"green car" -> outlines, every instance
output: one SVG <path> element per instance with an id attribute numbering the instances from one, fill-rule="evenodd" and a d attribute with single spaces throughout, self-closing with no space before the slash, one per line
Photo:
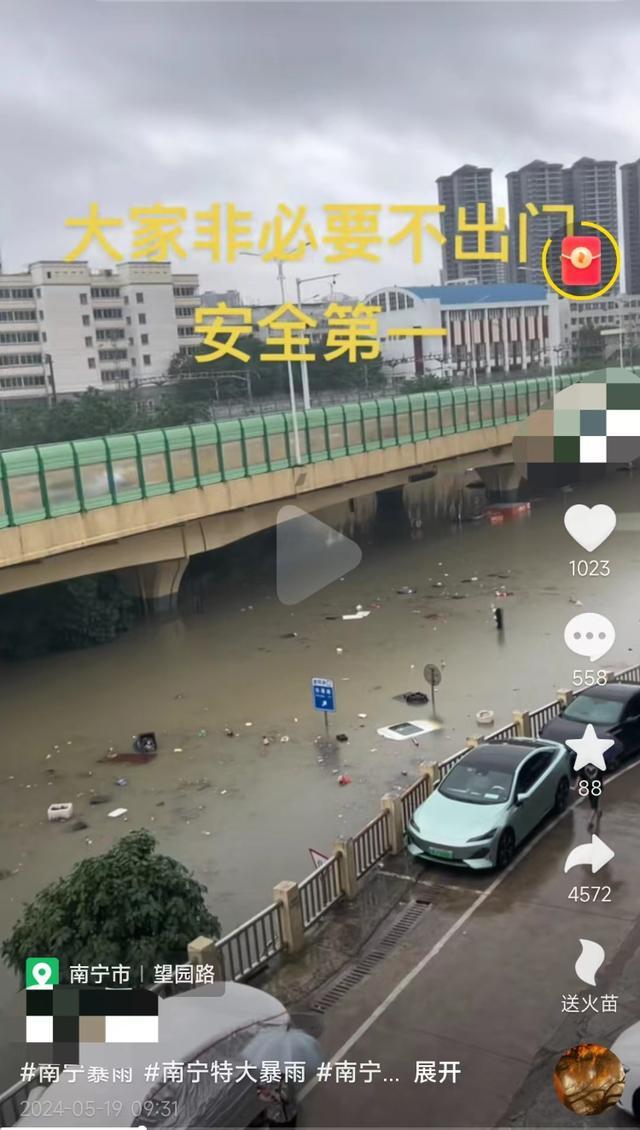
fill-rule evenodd
<path id="1" fill-rule="evenodd" d="M 437 862 L 478 870 L 507 867 L 519 845 L 550 812 L 560 814 L 567 807 L 570 787 L 570 755 L 564 746 L 555 741 L 513 738 L 505 741 L 487 741 L 465 754 L 446 774 L 433 793 L 412 815 L 407 831 L 407 847 L 411 855 L 424 861 Z"/>

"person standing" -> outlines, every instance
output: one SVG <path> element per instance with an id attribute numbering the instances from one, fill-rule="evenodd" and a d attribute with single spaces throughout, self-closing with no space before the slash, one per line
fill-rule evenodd
<path id="1" fill-rule="evenodd" d="M 588 783 L 588 798 L 590 810 L 590 815 L 588 825 L 588 832 L 598 835 L 602 816 L 603 794 L 603 773 L 597 766 L 590 764 L 583 769 L 584 778 Z"/>

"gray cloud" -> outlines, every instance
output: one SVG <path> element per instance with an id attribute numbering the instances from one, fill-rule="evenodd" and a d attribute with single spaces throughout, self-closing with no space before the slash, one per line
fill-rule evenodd
<path id="1" fill-rule="evenodd" d="M 3 64 L 0 74 L 0 233 L 5 269 L 18 269 L 32 259 L 64 255 L 73 245 L 63 219 L 84 213 L 90 199 L 98 199 L 105 214 L 125 215 L 132 204 L 182 204 L 192 212 L 214 200 L 231 200 L 265 219 L 279 201 L 306 204 L 320 228 L 325 201 L 436 202 L 435 177 L 466 161 L 492 165 L 496 200 L 504 203 L 504 173 L 536 157 L 569 162 L 584 154 L 627 161 L 640 156 L 636 62 L 640 49 L 640 13 L 637 2 L 412 3 L 110 3 L 97 0 L 3 0 Z M 394 281 L 436 281 L 440 255 L 435 243 L 427 263 L 414 268 L 407 247 L 386 251 L 380 265 L 342 264 L 340 288 L 357 293 Z M 191 253 L 185 264 L 211 286 L 237 286 L 250 297 L 276 297 L 272 268 L 249 260 L 216 266 L 202 253 Z M 290 274 L 323 273 L 322 253 L 288 269 Z M 96 251 L 94 265 L 107 262 Z"/>

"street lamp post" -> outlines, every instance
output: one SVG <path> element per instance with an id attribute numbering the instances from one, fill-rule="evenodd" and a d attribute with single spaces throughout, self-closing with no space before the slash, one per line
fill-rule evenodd
<path id="1" fill-rule="evenodd" d="M 300 360 L 301 368 L 301 377 L 303 401 L 303 405 L 306 410 L 310 408 L 310 394 L 308 370 L 306 358 L 302 355 Z M 301 307 L 301 288 L 302 284 L 312 281 L 316 281 L 324 279 L 332 279 L 332 288 L 338 275 L 335 273 L 303 278 L 296 278 L 296 290 L 298 307 Z"/>
<path id="2" fill-rule="evenodd" d="M 296 399 L 292 367 L 290 358 L 287 358 L 287 368 L 293 431 L 294 451 L 295 462 L 297 466 L 302 464 Z M 278 266 L 277 277 L 280 285 L 281 299 L 282 305 L 286 305 L 285 280 L 282 260 L 277 260 Z M 263 259 L 261 253 L 248 252 L 244 251 L 239 254 L 259 258 Z"/>

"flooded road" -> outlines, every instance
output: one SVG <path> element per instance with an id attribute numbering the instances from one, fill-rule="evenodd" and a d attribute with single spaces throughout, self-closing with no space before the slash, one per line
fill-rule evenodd
<path id="1" fill-rule="evenodd" d="M 554 698 L 556 688 L 570 685 L 572 669 L 590 664 L 570 655 L 563 642 L 564 625 L 578 611 L 573 601 L 611 617 L 617 632 L 616 644 L 600 665 L 621 668 L 638 661 L 640 537 L 617 532 L 601 551 L 611 562 L 611 578 L 571 578 L 569 559 L 586 556 L 564 531 L 563 514 L 569 504 L 607 502 L 620 514 L 635 510 L 639 483 L 633 475 L 617 473 L 599 483 L 535 501 L 530 516 L 493 527 L 484 520 L 454 523 L 463 492 L 468 512 L 480 509 L 482 493 L 463 489 L 465 480 L 442 477 L 406 488 L 406 509 L 386 503 L 377 515 L 375 497 L 317 515 L 356 539 L 363 548 L 363 562 L 353 573 L 292 609 L 276 599 L 272 537 L 243 543 L 222 558 L 199 560 L 185 578 L 180 611 L 170 619 L 148 620 L 113 645 L 2 666 L 3 713 L 0 936 L 6 937 L 25 900 L 90 854 L 101 853 L 132 828 L 145 827 L 156 834 L 160 849 L 184 862 L 209 889 L 208 902 L 226 932 L 271 901 L 272 885 L 283 879 L 301 880 L 311 869 L 308 847 L 327 852 L 336 836 L 353 833 L 377 811 L 382 793 L 410 782 L 420 761 L 445 758 L 480 730 L 474 716 L 481 708 L 495 711 L 495 726 L 511 720 L 511 709 L 535 706 Z M 436 703 L 444 727 L 414 744 L 388 741 L 375 733 L 381 725 L 429 715 L 431 707 L 408 707 L 393 697 L 407 690 L 427 690 L 421 675 L 425 662 L 444 668 Z M 335 755 L 322 759 L 315 742 L 323 722 L 311 707 L 310 679 L 317 675 L 335 678 L 338 704 L 333 730 L 349 735 Z M 111 764 L 102 760 L 108 750 L 129 751 L 133 734 L 149 729 L 159 736 L 159 755 L 147 765 Z M 70 800 L 87 830 L 46 823 L 47 805 Z M 506 615 L 503 637 L 495 631 L 490 606 L 499 599 Z M 372 611 L 367 620 L 341 621 L 359 603 Z M 13 990 L 13 979 L 2 969 L 0 999 Z M 107 794 L 113 803 L 90 806 L 91 792 Z M 108 819 L 109 810 L 126 806 L 127 817 Z M 336 770 L 352 777 L 350 786 L 339 787 Z"/>

